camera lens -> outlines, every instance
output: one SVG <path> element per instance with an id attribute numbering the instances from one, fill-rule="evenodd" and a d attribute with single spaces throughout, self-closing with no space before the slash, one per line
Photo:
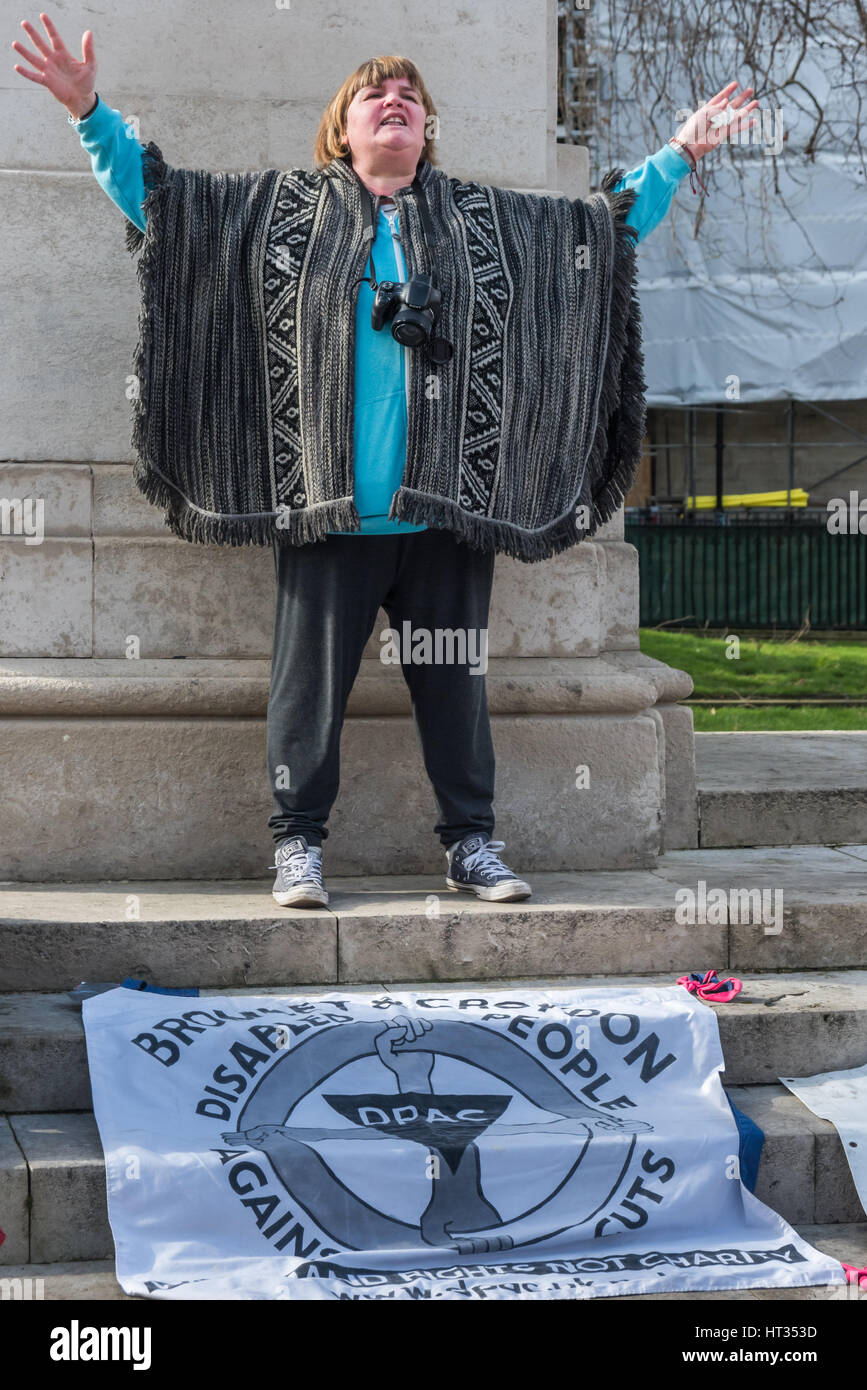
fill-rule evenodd
<path id="1" fill-rule="evenodd" d="M 395 340 L 406 347 L 415 347 L 425 342 L 428 335 L 428 324 L 425 318 L 410 310 L 396 315 L 393 324 L 392 333 Z"/>

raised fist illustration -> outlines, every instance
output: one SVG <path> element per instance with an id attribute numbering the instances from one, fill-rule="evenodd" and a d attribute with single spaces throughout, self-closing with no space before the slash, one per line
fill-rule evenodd
<path id="1" fill-rule="evenodd" d="M 434 1061 L 434 1054 L 426 1051 L 416 1050 L 412 1045 L 433 1029 L 431 1022 L 423 1018 L 411 1019 L 404 1016 L 396 1016 L 375 1039 L 376 1050 L 383 1064 L 395 1074 L 400 1092 L 431 1092 L 430 1079 Z"/>

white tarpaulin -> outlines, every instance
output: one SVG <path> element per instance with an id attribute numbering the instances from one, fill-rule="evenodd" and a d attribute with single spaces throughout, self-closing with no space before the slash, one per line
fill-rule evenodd
<path id="1" fill-rule="evenodd" d="M 861 400 L 867 393 L 867 191 L 862 180 L 832 155 L 821 155 L 806 169 L 785 158 L 777 162 L 781 197 L 761 198 L 761 167 L 752 153 L 733 170 L 719 154 L 708 214 L 713 226 L 694 237 L 695 206 L 687 181 L 680 186 L 674 207 L 639 247 L 639 291 L 643 320 L 647 399 L 650 406 L 777 400 Z M 738 193 L 743 188 L 747 203 L 746 214 Z"/>
<path id="2" fill-rule="evenodd" d="M 834 1071 L 802 1078 L 780 1078 L 783 1082 L 803 1104 L 819 1117 L 829 1121 L 835 1126 L 844 1149 L 862 1206 L 867 1215 L 867 1064 L 858 1068 Z"/>
<path id="3" fill-rule="evenodd" d="M 652 406 L 781 400 L 859 400 L 867 396 L 867 180 L 856 132 L 858 109 L 831 47 L 814 33 L 805 47 L 793 28 L 788 52 L 776 44 L 773 68 L 776 78 L 797 69 L 801 92 L 757 88 L 754 126 L 740 141 L 731 138 L 698 165 L 710 196 L 694 195 L 685 177 L 665 218 L 639 246 L 638 259 L 648 403 Z M 676 43 L 665 55 L 665 100 L 657 101 L 657 88 L 642 80 L 637 29 L 612 5 L 593 5 L 588 15 L 594 55 L 607 75 L 605 136 L 591 143 L 597 172 L 616 164 L 630 171 L 675 133 L 683 118 L 720 88 L 694 91 L 692 63 L 678 56 Z M 721 9 L 717 71 L 744 83 L 741 36 L 728 33 Z M 822 135 L 816 138 L 816 110 L 824 116 Z M 647 127 L 653 114 L 656 134 Z"/>
<path id="4" fill-rule="evenodd" d="M 162 1298 L 575 1298 L 646 1292 L 844 1284 L 841 1264 L 813 1249 L 744 1186 L 738 1172 L 738 1131 L 719 1078 L 723 1062 L 715 1013 L 680 987 L 546 992 L 516 987 L 510 991 L 353 994 L 314 999 L 283 995 L 169 998 L 117 989 L 85 1001 L 84 1014 L 95 1110 L 106 1158 L 109 1213 L 116 1245 L 118 1279 L 127 1292 Z"/>

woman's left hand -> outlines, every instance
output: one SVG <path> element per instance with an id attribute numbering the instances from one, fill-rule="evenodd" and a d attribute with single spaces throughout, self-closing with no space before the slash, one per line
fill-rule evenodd
<path id="1" fill-rule="evenodd" d="M 685 143 L 697 162 L 731 135 L 753 125 L 758 118 L 749 114 L 759 105 L 758 100 L 747 101 L 753 89 L 747 86 L 735 97 L 738 81 L 733 81 L 691 115 L 676 133 L 677 138 Z M 713 118 L 724 117 L 715 124 Z"/>

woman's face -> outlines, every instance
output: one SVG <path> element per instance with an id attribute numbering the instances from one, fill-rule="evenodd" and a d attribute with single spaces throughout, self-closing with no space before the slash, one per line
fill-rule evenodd
<path id="1" fill-rule="evenodd" d="M 358 91 L 347 109 L 346 136 L 354 162 L 369 165 L 379 152 L 405 153 L 408 162 L 418 163 L 425 143 L 425 111 L 419 94 L 406 78 L 389 78 L 380 86 L 367 86 Z"/>

